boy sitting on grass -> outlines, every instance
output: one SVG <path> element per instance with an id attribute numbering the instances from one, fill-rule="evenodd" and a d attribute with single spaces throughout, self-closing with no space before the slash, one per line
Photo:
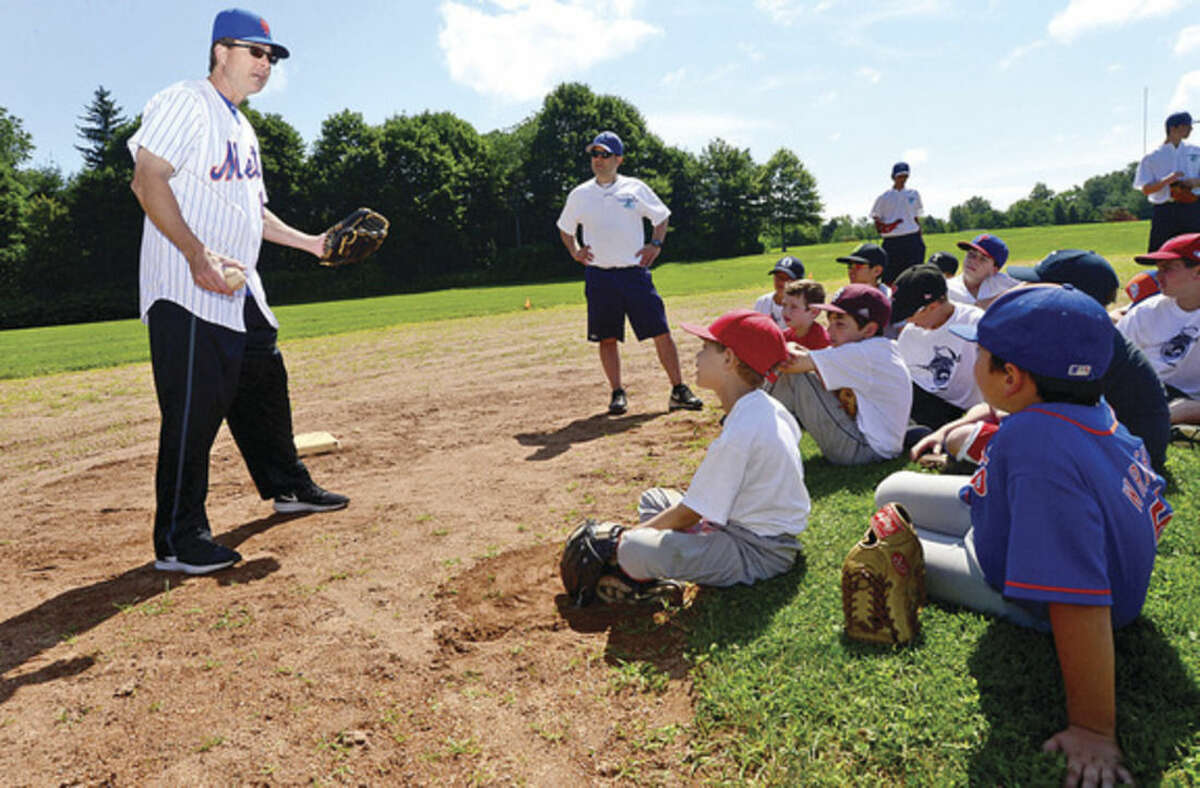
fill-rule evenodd
<path id="1" fill-rule="evenodd" d="M 795 257 L 790 255 L 782 257 L 768 273 L 773 279 L 773 290 L 759 297 L 755 302 L 753 309 L 760 313 L 769 315 L 781 329 L 786 329 L 786 322 L 783 315 L 783 302 L 786 286 L 794 281 L 803 279 L 805 275 L 805 269 L 803 263 Z"/>
<path id="2" fill-rule="evenodd" d="M 839 291 L 831 304 L 817 304 L 814 308 L 828 312 L 831 347 L 811 352 L 795 344 L 788 346 L 792 358 L 780 367 L 781 376 L 769 389 L 771 395 L 780 401 L 812 436 L 829 462 L 841 465 L 866 464 L 896 457 L 901 452 L 912 401 L 912 379 L 894 341 L 879 335 L 890 320 L 890 301 L 874 286 L 853 283 Z M 838 389 L 851 394 L 839 399 Z"/>
<path id="3" fill-rule="evenodd" d="M 862 243 L 848 255 L 836 258 L 837 262 L 846 264 L 848 279 L 851 284 L 860 284 L 869 285 L 876 288 L 885 296 L 890 298 L 893 290 L 882 281 L 882 276 L 889 263 L 888 253 L 879 245 L 872 243 Z"/>
<path id="4" fill-rule="evenodd" d="M 817 350 L 827 347 L 831 344 L 826 328 L 816 321 L 819 310 L 816 306 L 825 302 L 825 290 L 819 282 L 806 279 L 787 283 L 784 289 L 783 306 L 783 316 L 787 326 L 784 332 L 785 340 L 799 345 L 810 350 Z"/>
<path id="5" fill-rule="evenodd" d="M 980 467 L 973 476 L 936 476 L 903 471 L 887 477 L 876 490 L 875 504 L 901 503 L 911 515 L 924 549 L 928 595 L 1052 634 L 1064 682 L 1067 726 L 1044 742 L 1042 749 L 1066 754 L 1069 785 L 1130 781 L 1116 738 L 1114 629 L 1129 624 L 1141 613 L 1160 535 L 1173 512 L 1162 496 L 1166 482 L 1153 471 L 1144 445 L 1114 419 L 1111 409 L 1100 400 L 1101 381 L 1113 354 L 1114 329 L 1104 308 L 1093 298 L 1068 285 L 1023 287 L 1001 295 L 975 326 L 956 326 L 955 332 L 979 343 L 974 375 L 988 405 L 1009 413 L 985 449 Z"/>
<path id="6" fill-rule="evenodd" d="M 963 262 L 963 273 L 947 280 L 949 299 L 957 302 L 977 306 L 984 310 L 1001 294 L 1019 284 L 1017 280 L 1000 270 L 1008 259 L 1009 251 L 1005 242 L 997 236 L 985 233 L 977 236 L 970 242 L 960 241 L 957 246 L 967 252 Z"/>
<path id="7" fill-rule="evenodd" d="M 715 391 L 726 414 L 721 433 L 710 445 L 686 492 L 656 487 L 643 492 L 638 507 L 641 524 L 629 529 L 614 528 L 615 558 L 621 573 L 607 576 L 596 589 L 598 597 L 606 602 L 635 601 L 654 597 L 663 579 L 717 586 L 754 583 L 786 572 L 794 563 L 800 544 L 795 537 L 805 529 L 810 506 L 799 449 L 800 429 L 790 414 L 760 388 L 767 373 L 788 356 L 782 333 L 769 316 L 749 310 L 733 310 L 706 327 L 684 323 L 681 328 L 705 340 L 696 358 L 696 385 Z"/>

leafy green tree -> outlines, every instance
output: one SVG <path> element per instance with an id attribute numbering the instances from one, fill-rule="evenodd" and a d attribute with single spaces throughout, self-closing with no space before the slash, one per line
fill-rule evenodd
<path id="1" fill-rule="evenodd" d="M 763 197 L 765 214 L 768 220 L 778 227 L 782 250 L 787 251 L 787 225 L 814 225 L 819 223 L 823 206 L 817 190 L 816 180 L 794 153 L 783 147 L 773 154 L 761 170 L 758 188 Z"/>
<path id="2" fill-rule="evenodd" d="M 383 189 L 387 178 L 380 142 L 380 130 L 367 124 L 360 113 L 344 110 L 327 118 L 322 124 L 321 135 L 315 143 L 308 163 L 313 215 L 310 222 L 313 227 L 326 227 L 341 218 L 351 210 L 369 201 Z"/>
<path id="3" fill-rule="evenodd" d="M 989 201 L 980 196 L 973 196 L 963 203 L 952 207 L 950 213 L 950 223 L 955 230 L 978 229 L 994 230 L 1006 226 L 1004 214 L 994 209 Z"/>
<path id="4" fill-rule="evenodd" d="M 17 283 L 25 257 L 25 222 L 27 211 L 27 187 L 19 175 L 18 169 L 29 157 L 33 148 L 32 138 L 24 129 L 20 119 L 10 114 L 6 108 L 0 106 L 0 288 L 12 289 Z"/>
<path id="5" fill-rule="evenodd" d="M 759 239 L 763 218 L 763 212 L 758 169 L 747 149 L 739 149 L 717 137 L 706 146 L 700 157 L 700 224 L 713 258 L 761 252 L 762 245 Z"/>
<path id="6" fill-rule="evenodd" d="M 85 168 L 94 169 L 113 162 L 106 154 L 110 152 L 110 143 L 118 128 L 128 123 L 128 118 L 122 115 L 123 110 L 112 98 L 111 93 L 101 85 L 95 91 L 91 102 L 79 118 L 85 125 L 76 125 L 79 136 L 88 144 L 74 146 L 83 156 Z"/>

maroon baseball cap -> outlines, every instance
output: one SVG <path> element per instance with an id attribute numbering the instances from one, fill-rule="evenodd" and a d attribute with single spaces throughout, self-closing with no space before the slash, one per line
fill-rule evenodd
<path id="1" fill-rule="evenodd" d="M 810 305 L 816 309 L 855 316 L 877 324 L 880 334 L 890 321 L 891 313 L 891 305 L 887 296 L 875 286 L 862 284 L 849 284 L 837 292 L 831 303 Z"/>
<path id="2" fill-rule="evenodd" d="M 1135 261 L 1141 264 L 1153 265 L 1158 262 L 1179 259 L 1183 260 L 1192 265 L 1200 261 L 1200 233 L 1190 233 L 1175 236 L 1164 243 L 1157 251 L 1133 257 Z"/>
<path id="3" fill-rule="evenodd" d="M 772 368 L 789 357 L 783 333 L 770 316 L 750 310 L 738 309 L 722 315 L 707 327 L 688 323 L 681 324 L 681 328 L 687 332 L 704 339 L 721 344 L 731 349 L 738 358 L 760 374 L 767 375 Z"/>

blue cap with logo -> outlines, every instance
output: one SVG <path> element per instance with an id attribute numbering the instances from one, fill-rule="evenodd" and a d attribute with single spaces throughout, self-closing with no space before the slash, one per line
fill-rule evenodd
<path id="1" fill-rule="evenodd" d="M 910 170 L 909 165 L 905 162 L 901 161 L 896 163 L 893 165 L 891 174 L 893 178 L 901 174 L 909 174 Z"/>
<path id="2" fill-rule="evenodd" d="M 789 255 L 779 259 L 775 265 L 767 274 L 772 275 L 777 272 L 785 273 L 790 279 L 795 280 L 803 279 L 805 276 L 805 268 L 803 263 L 796 257 Z"/>
<path id="3" fill-rule="evenodd" d="M 212 43 L 222 39 L 232 39 L 271 46 L 272 53 L 281 58 L 289 57 L 289 50 L 285 47 L 272 39 L 269 26 L 262 17 L 248 10 L 234 8 L 224 10 L 218 13 L 213 23 Z"/>
<path id="4" fill-rule="evenodd" d="M 975 237 L 971 242 L 961 241 L 956 244 L 959 248 L 965 250 L 973 250 L 987 256 L 993 260 L 997 268 L 1002 267 L 1007 260 L 1009 252 L 1006 242 L 995 236 L 987 233 L 983 233 Z"/>
<path id="5" fill-rule="evenodd" d="M 994 301 L 976 325 L 952 325 L 949 330 L 964 339 L 977 342 L 992 354 L 1025 370 L 1047 377 L 1064 380 L 1095 381 L 1104 375 L 1112 359 L 1115 328 L 1105 309 L 1092 297 L 1068 284 L 1060 286 L 1033 286 L 1009 290 Z"/>
<path id="6" fill-rule="evenodd" d="M 609 131 L 603 131 L 595 137 L 585 150 L 589 153 L 593 148 L 598 148 L 618 156 L 623 156 L 623 144 L 620 138 L 615 132 Z"/>

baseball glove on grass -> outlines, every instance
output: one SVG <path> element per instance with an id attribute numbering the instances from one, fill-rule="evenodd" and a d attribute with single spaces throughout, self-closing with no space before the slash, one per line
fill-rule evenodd
<path id="1" fill-rule="evenodd" d="M 846 635 L 855 639 L 870 642 L 890 644 L 907 643 L 919 633 L 918 607 L 925 603 L 925 571 L 922 547 L 906 510 L 898 504 L 888 503 L 874 515 L 864 538 L 854 546 L 844 561 L 842 572 L 842 589 Z"/>
<path id="2" fill-rule="evenodd" d="M 383 215 L 366 208 L 360 208 L 332 226 L 326 231 L 324 252 L 319 261 L 322 266 L 335 267 L 360 261 L 376 251 L 382 244 L 388 233 L 389 222 Z"/>

